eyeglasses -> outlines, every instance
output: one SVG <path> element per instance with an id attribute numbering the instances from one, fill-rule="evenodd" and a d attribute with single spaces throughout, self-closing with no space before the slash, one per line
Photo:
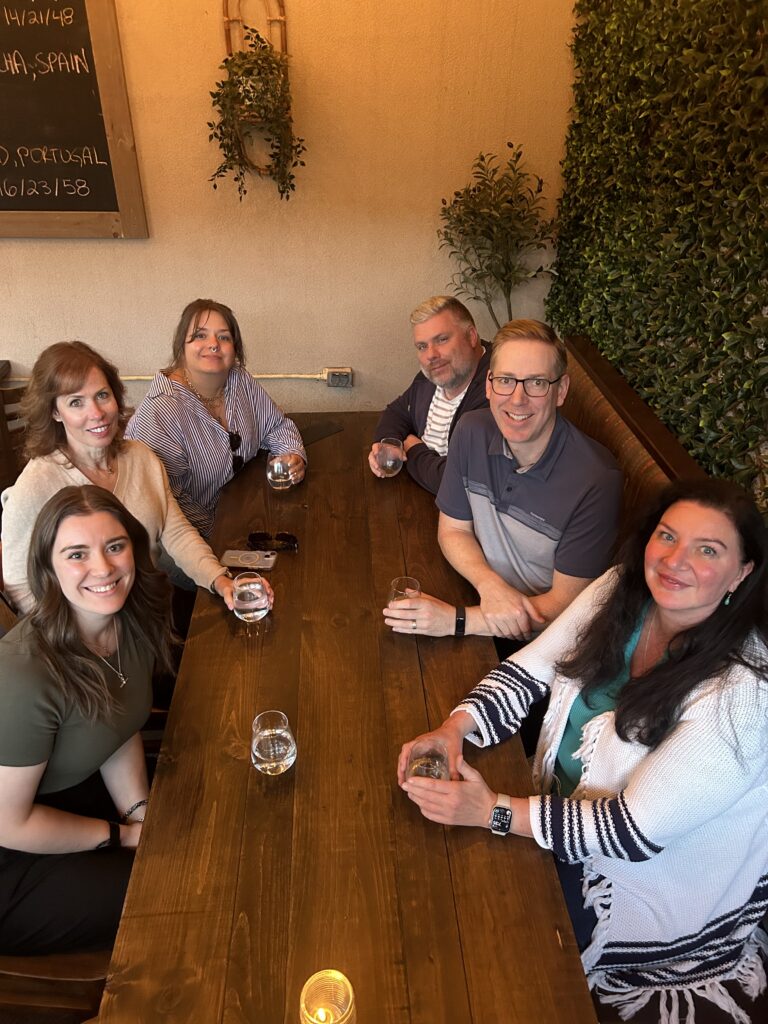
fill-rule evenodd
<path id="1" fill-rule="evenodd" d="M 552 384 L 556 383 L 562 379 L 563 374 L 552 380 L 540 377 L 534 377 L 521 379 L 511 376 L 497 376 L 489 374 L 488 379 L 495 394 L 502 396 L 510 396 L 514 394 L 518 384 L 522 384 L 525 392 L 530 397 L 544 397 L 548 392 Z"/>
<path id="2" fill-rule="evenodd" d="M 262 531 L 255 531 L 248 534 L 247 546 L 249 550 L 298 551 L 298 540 L 296 536 L 290 533 L 282 532 L 278 532 L 274 535 L 268 532 Z"/>
<path id="3" fill-rule="evenodd" d="M 242 440 L 240 435 L 236 432 L 228 432 L 230 448 L 232 455 L 232 461 L 233 473 L 238 473 L 242 468 L 244 464 L 244 460 L 242 456 L 235 454 L 241 446 Z"/>

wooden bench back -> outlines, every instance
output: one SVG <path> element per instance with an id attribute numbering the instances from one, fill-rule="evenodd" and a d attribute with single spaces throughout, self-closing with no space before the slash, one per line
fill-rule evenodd
<path id="1" fill-rule="evenodd" d="M 14 387 L 10 388 L 0 388 L 0 491 L 14 483 L 24 465 L 22 452 L 24 440 L 24 422 L 21 417 L 19 405 L 24 393 L 24 387 Z"/>
<path id="2" fill-rule="evenodd" d="M 706 474 L 650 409 L 629 386 L 617 371 L 583 338 L 570 338 L 566 340 L 569 357 L 570 389 L 563 408 L 564 415 L 580 429 L 610 450 L 624 473 L 624 488 L 622 523 L 625 530 L 635 511 L 643 506 L 669 482 L 677 479 L 702 477 Z"/>

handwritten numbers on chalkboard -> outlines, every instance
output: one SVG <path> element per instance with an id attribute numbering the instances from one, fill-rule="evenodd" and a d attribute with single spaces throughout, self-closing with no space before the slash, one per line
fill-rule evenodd
<path id="1" fill-rule="evenodd" d="M 0 235 L 43 237 L 147 237 L 147 228 L 120 52 L 120 46 L 113 0 L 13 0 L 0 6 Z"/>

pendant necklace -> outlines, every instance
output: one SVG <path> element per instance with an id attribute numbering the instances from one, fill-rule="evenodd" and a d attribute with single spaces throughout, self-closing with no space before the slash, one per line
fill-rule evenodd
<path id="1" fill-rule="evenodd" d="M 122 670 L 118 633 L 115 619 L 113 617 L 113 624 L 115 636 L 118 667 L 116 668 L 104 657 L 96 652 L 97 657 L 121 679 L 120 688 L 124 687 L 128 681 Z"/>
<path id="2" fill-rule="evenodd" d="M 209 398 L 202 395 L 197 389 L 191 380 L 186 370 L 183 370 L 183 376 L 187 387 L 206 407 L 210 411 L 222 399 L 224 392 L 224 385 L 221 386 L 213 396 Z"/>

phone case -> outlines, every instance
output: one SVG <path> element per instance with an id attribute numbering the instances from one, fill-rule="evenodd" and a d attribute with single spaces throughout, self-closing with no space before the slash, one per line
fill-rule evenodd
<path id="1" fill-rule="evenodd" d="M 269 570 L 273 567 L 277 558 L 277 551 L 226 550 L 221 560 L 224 565 L 230 568 L 235 568 Z"/>

